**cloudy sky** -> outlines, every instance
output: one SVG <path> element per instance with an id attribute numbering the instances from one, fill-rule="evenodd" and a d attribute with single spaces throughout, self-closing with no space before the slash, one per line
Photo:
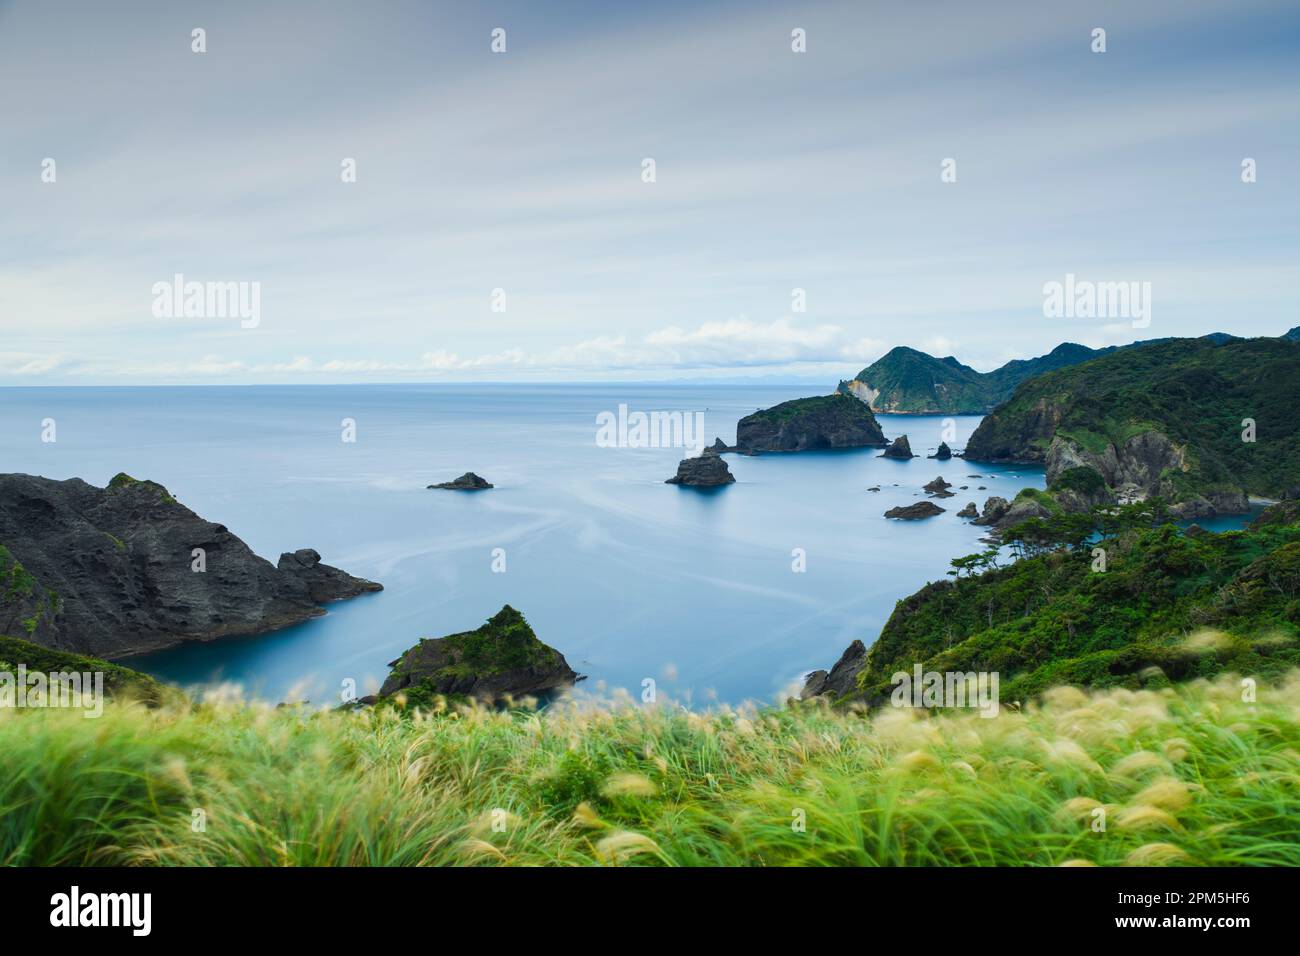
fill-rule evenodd
<path id="1" fill-rule="evenodd" d="M 580 3 L 0 2 L 0 385 L 63 384 L 767 378 L 834 383 L 900 343 L 959 358 L 984 369 L 1073 340 L 1093 345 L 1222 330 L 1245 335 L 1278 334 L 1300 322 L 1300 6 L 1292 0 L 1081 2 Z M 1066 277 L 1151 282 L 1151 323 L 1043 316 L 1043 285 Z M 157 316 L 154 285 L 180 274 L 188 281 L 259 283 L 257 327 L 229 315 Z M 1242 159 L 1255 159 L 1258 182 L 1242 183 Z M 1092 52 L 1094 27 L 1106 29 L 1106 53 Z M 806 53 L 791 51 L 793 29 L 806 30 Z M 192 52 L 194 28 L 206 30 L 206 53 Z M 955 159 L 957 182 L 940 181 L 946 158 Z M 342 182 L 343 160 L 356 160 L 356 182 Z M 506 52 L 490 49 L 496 27 L 505 28 Z M 793 308 L 792 289 L 805 289 L 806 312 Z M 655 160 L 655 182 L 643 182 L 644 159 Z"/>

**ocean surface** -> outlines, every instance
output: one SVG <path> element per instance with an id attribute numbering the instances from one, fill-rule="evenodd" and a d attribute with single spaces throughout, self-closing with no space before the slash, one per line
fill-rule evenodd
<path id="1" fill-rule="evenodd" d="M 578 686 L 596 694 L 624 687 L 639 697 L 644 679 L 654 679 L 659 694 L 697 706 L 779 699 L 805 671 L 832 665 L 853 638 L 872 643 L 898 600 L 946 574 L 950 558 L 980 549 L 981 530 L 954 515 L 965 503 L 1044 484 L 1041 470 L 919 458 L 904 463 L 882 458 L 879 449 L 726 457 L 737 483 L 707 492 L 664 484 L 686 452 L 678 448 L 599 447 L 596 417 L 619 410 L 703 412 L 706 438 L 734 442 L 736 420 L 754 410 L 816 391 L 807 387 L 612 385 L 450 385 L 0 389 L 0 469 L 105 484 L 118 471 L 160 482 L 198 515 L 225 525 L 273 563 L 283 551 L 314 547 L 326 562 L 385 585 L 383 593 L 329 605 L 327 616 L 267 635 L 182 647 L 130 660 L 130 665 L 185 686 L 234 681 L 250 696 L 334 703 L 348 678 L 361 694 L 377 689 L 393 659 L 419 639 L 472 629 L 509 602 L 589 680 Z M 938 475 L 970 489 L 940 503 L 948 512 L 920 523 L 885 520 L 884 510 L 923 499 L 921 486 Z M 916 454 L 932 454 L 942 437 L 943 418 L 883 415 L 879 419 L 888 438 L 907 433 Z M 471 469 L 497 485 L 494 490 L 470 493 L 425 489 Z M 980 419 L 957 417 L 955 448 L 961 448 Z M 57 442 L 41 442 L 42 419 L 56 420 Z M 343 442 L 343 419 L 355 420 L 356 441 Z"/>

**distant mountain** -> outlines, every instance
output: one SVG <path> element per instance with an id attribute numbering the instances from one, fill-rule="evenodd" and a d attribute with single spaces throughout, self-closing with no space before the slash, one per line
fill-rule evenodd
<path id="1" fill-rule="evenodd" d="M 991 372 L 981 373 L 952 357 L 938 358 L 908 347 L 897 347 L 858 374 L 853 380 L 839 383 L 837 391 L 857 397 L 869 405 L 873 412 L 900 414 L 984 414 L 1008 398 L 1020 383 L 1036 375 L 1081 363 L 1113 351 L 1115 347 L 1093 349 L 1073 343 L 1064 343 L 1046 355 L 1026 360 L 1014 360 Z"/>
<path id="2" fill-rule="evenodd" d="M 1293 328 L 1283 335 L 1282 338 L 1292 341 L 1300 341 L 1300 326 Z"/>

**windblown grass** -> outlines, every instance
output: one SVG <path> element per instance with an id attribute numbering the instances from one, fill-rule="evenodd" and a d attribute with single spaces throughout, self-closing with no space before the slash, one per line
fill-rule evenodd
<path id="1" fill-rule="evenodd" d="M 390 709 L 352 713 L 221 703 L 154 708 L 117 701 L 98 720 L 58 711 L 0 711 L 0 860 L 7 864 L 330 865 L 1300 865 L 1300 672 L 1248 703 L 1231 677 L 1157 690 L 1051 691 L 1040 704 L 986 719 L 969 712 L 928 716 L 891 708 L 864 715 L 814 707 L 698 714 L 671 707 L 558 706 L 544 713 L 460 709 L 415 718 Z M 1104 808 L 1105 832 L 1093 831 L 1096 809 Z"/>

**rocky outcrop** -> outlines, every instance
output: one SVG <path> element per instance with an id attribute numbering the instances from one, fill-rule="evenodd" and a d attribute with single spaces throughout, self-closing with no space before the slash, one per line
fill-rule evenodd
<path id="1" fill-rule="evenodd" d="M 923 486 L 924 490 L 937 497 L 952 497 L 955 495 L 948 490 L 953 486 L 941 476 L 935 477 L 935 479 Z"/>
<path id="2" fill-rule="evenodd" d="M 849 396 L 835 394 L 789 401 L 742 418 L 738 423 L 736 449 L 745 454 L 878 446 L 886 445 L 886 441 L 873 413 L 866 405 Z"/>
<path id="3" fill-rule="evenodd" d="M 1283 526 L 1300 523 L 1300 500 L 1289 498 L 1267 507 L 1250 523 L 1250 530 L 1258 530 L 1269 525 Z"/>
<path id="4" fill-rule="evenodd" d="M 467 472 L 458 478 L 452 481 L 429 485 L 427 489 L 436 489 L 472 491 L 491 489 L 495 486 L 473 472 Z"/>
<path id="5" fill-rule="evenodd" d="M 1156 494 L 1170 499 L 1176 491 L 1172 483 L 1172 475 L 1189 471 L 1185 446 L 1178 446 L 1159 431 L 1149 430 L 1132 435 L 1120 444 L 1108 443 L 1098 452 L 1089 452 L 1071 440 L 1060 435 L 1054 436 L 1046 454 L 1046 476 L 1049 487 L 1053 486 L 1067 470 L 1083 467 L 1091 468 L 1100 474 L 1109 488 L 1117 489 L 1121 499 L 1139 500 Z"/>
<path id="6" fill-rule="evenodd" d="M 710 446 L 704 449 L 704 453 L 721 454 L 731 452 L 736 450 L 731 447 L 727 446 L 720 437 L 715 437 L 715 442 Z"/>
<path id="7" fill-rule="evenodd" d="M 880 456 L 882 457 L 907 460 L 916 457 L 912 452 L 907 435 L 902 435 L 893 441 Z"/>
<path id="8" fill-rule="evenodd" d="M 945 442 L 941 442 L 935 454 L 927 457 L 939 460 L 950 460 L 953 456 L 950 448 Z"/>
<path id="9" fill-rule="evenodd" d="M 257 634 L 289 626 L 326 613 L 319 603 L 382 588 L 321 563 L 318 553 L 308 550 L 284 554 L 278 567 L 258 556 L 225 527 L 202 519 L 176 500 L 162 485 L 119 474 L 103 489 L 77 479 L 61 481 L 26 475 L 0 475 L 0 573 L 21 567 L 20 587 L 0 595 L 0 631 L 21 627 L 34 642 L 55 649 L 113 660 L 186 642 Z"/>
<path id="10" fill-rule="evenodd" d="M 311 600 L 317 603 L 324 603 L 352 598 L 364 593 L 383 591 L 382 585 L 357 577 L 322 563 L 320 554 L 313 549 L 300 549 L 294 552 L 287 552 L 281 555 L 276 568 L 284 574 L 302 582 Z"/>
<path id="11" fill-rule="evenodd" d="M 734 483 L 735 479 L 731 473 L 725 460 L 716 454 L 707 451 L 698 457 L 684 459 L 679 462 L 677 473 L 674 477 L 667 479 L 664 483 L 696 487 L 714 487 Z"/>
<path id="12" fill-rule="evenodd" d="M 957 517 L 974 519 L 979 516 L 979 512 L 975 502 L 970 502 L 957 512 Z"/>
<path id="13" fill-rule="evenodd" d="M 971 523 L 982 526 L 991 526 L 997 524 L 1007 513 L 1010 509 L 1010 504 L 1006 499 L 999 496 L 990 496 L 985 503 L 981 515 Z"/>
<path id="14" fill-rule="evenodd" d="M 890 509 L 884 513 L 884 517 L 893 519 L 916 520 L 932 517 L 945 512 L 945 510 L 929 501 L 922 501 L 910 505 L 897 507 Z"/>
<path id="15" fill-rule="evenodd" d="M 544 694 L 572 686 L 581 677 L 569 667 L 562 653 L 541 642 L 520 612 L 507 605 L 478 629 L 438 638 L 424 639 L 388 665 L 392 668 L 379 693 L 380 698 L 402 693 L 418 705 L 434 695 L 470 697 L 488 703 L 530 695 Z"/>
<path id="16" fill-rule="evenodd" d="M 996 528 L 1003 529 L 1012 527 L 1024 521 L 1034 518 L 1048 518 L 1053 514 L 1052 510 L 1040 501 L 1037 496 L 1022 494 L 1015 498 L 1006 510 L 994 523 Z M 984 523 L 981 517 L 975 523 L 980 524 Z"/>
<path id="17" fill-rule="evenodd" d="M 866 660 L 867 651 L 861 640 L 854 640 L 844 652 L 839 660 L 830 671 L 816 670 L 807 675 L 800 697 L 802 701 L 826 695 L 832 699 L 842 697 L 856 690 L 856 676 Z"/>

